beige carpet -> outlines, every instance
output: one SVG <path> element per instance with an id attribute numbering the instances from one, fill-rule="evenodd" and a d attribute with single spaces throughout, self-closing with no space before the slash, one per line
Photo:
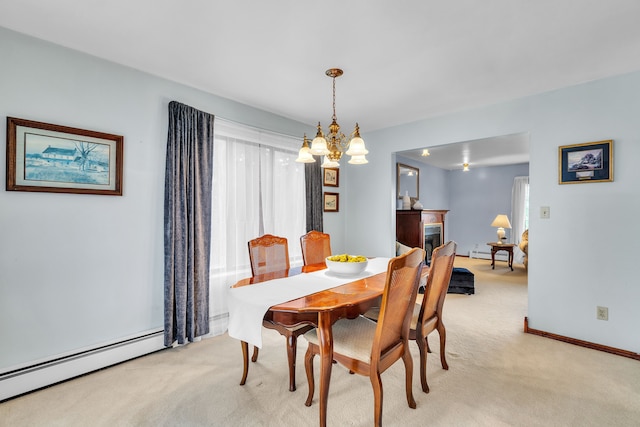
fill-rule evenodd
<path id="1" fill-rule="evenodd" d="M 513 273 L 501 262 L 491 271 L 490 261 L 458 258 L 455 266 L 466 267 L 475 273 L 476 295 L 448 295 L 445 306 L 449 371 L 442 370 L 437 356 L 438 346 L 437 333 L 432 334 L 430 341 L 434 351 L 428 362 L 429 394 L 420 392 L 416 344 L 412 343 L 414 366 L 413 387 L 418 409 L 411 409 L 405 404 L 403 364 L 399 362 L 382 375 L 384 391 L 383 423 L 388 426 L 640 426 L 640 363 L 633 360 L 523 333 L 523 318 L 527 313 L 526 274 L 520 264 Z M 284 338 L 272 331 L 264 330 L 265 342 L 258 363 L 251 364 L 247 385 L 238 386 L 242 371 L 239 342 L 225 335 L 150 355 L 5 402 L 0 405 L 0 425 L 5 426 L 318 426 L 317 393 L 312 407 L 304 407 L 307 391 L 303 362 L 306 341 L 298 343 L 297 392 L 289 392 Z M 327 421 L 330 426 L 370 426 L 373 422 L 373 398 L 368 378 L 348 374 L 342 367 L 333 365 Z"/>

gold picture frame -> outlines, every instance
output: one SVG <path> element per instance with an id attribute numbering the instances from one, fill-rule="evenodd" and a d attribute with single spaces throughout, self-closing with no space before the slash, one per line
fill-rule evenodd
<path id="1" fill-rule="evenodd" d="M 558 178 L 559 184 L 570 184 L 604 182 L 609 182 L 613 181 L 613 139 L 593 142 L 561 146 L 558 148 Z"/>

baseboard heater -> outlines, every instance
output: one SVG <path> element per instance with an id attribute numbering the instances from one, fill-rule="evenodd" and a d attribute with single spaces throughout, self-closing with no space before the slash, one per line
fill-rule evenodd
<path id="1" fill-rule="evenodd" d="M 0 371 L 0 402 L 30 392 L 79 376 L 164 349 L 164 331 L 161 327 L 99 345 L 78 349 L 46 359 L 33 362 L 24 365 L 11 367 L 4 371 Z M 226 332 L 228 321 L 228 313 L 220 313 L 210 317 L 210 333 L 206 337 L 222 334 Z"/>
<path id="2" fill-rule="evenodd" d="M 491 252 L 489 251 L 480 251 L 472 250 L 470 251 L 469 252 L 469 258 L 485 259 L 490 260 L 491 260 Z M 505 252 L 499 252 L 495 254 L 495 260 L 502 261 L 508 261 L 508 254 Z"/>
<path id="3" fill-rule="evenodd" d="M 164 338 L 162 329 L 157 329 L 91 348 L 82 349 L 46 360 L 42 360 L 25 366 L 15 367 L 0 373 L 0 402 L 7 399 L 14 397 L 45 387 L 97 370 L 141 356 L 164 349 Z"/>

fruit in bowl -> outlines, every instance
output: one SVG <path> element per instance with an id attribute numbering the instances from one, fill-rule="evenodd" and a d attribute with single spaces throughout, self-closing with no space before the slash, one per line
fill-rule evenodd
<path id="1" fill-rule="evenodd" d="M 364 271 L 368 264 L 368 259 L 363 256 L 356 256 L 345 254 L 331 256 L 326 258 L 326 265 L 330 272 L 343 275 L 353 275 L 358 274 Z"/>

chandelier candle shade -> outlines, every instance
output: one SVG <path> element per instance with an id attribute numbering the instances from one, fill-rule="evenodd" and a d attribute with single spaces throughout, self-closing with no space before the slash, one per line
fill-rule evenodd
<path id="1" fill-rule="evenodd" d="M 498 227 L 497 230 L 498 243 L 504 243 L 504 240 L 506 240 L 505 233 L 505 228 L 511 229 L 511 225 L 507 215 L 503 214 L 498 214 L 491 224 L 492 227 Z"/>
<path id="2" fill-rule="evenodd" d="M 307 163 L 311 163 L 315 162 L 315 160 L 310 150 L 309 141 L 305 133 L 303 139 L 303 144 L 299 152 L 298 159 L 297 157 L 296 162 Z"/>
<path id="3" fill-rule="evenodd" d="M 326 71 L 326 75 L 333 79 L 333 109 L 332 122 L 328 127 L 329 132 L 325 135 L 319 122 L 317 128 L 317 133 L 309 147 L 309 141 L 305 135 L 303 140 L 303 144 L 299 152 L 296 162 L 308 163 L 315 162 L 314 155 L 319 156 L 324 156 L 324 160 L 320 167 L 327 168 L 337 168 L 340 166 L 339 162 L 343 154 L 351 156 L 348 164 L 364 164 L 368 163 L 366 157 L 367 151 L 363 140 L 360 135 L 359 127 L 357 123 L 354 130 L 351 134 L 349 139 L 340 131 L 340 127 L 337 122 L 335 96 L 335 79 L 344 73 L 341 69 L 333 68 Z"/>

